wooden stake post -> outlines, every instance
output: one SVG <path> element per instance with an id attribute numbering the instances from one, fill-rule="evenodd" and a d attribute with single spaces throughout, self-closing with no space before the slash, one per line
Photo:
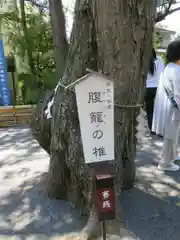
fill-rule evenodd
<path id="1" fill-rule="evenodd" d="M 102 162 L 101 164 L 97 164 L 94 168 L 94 173 L 95 193 L 95 203 L 97 207 L 97 212 L 99 220 L 101 223 L 102 234 L 103 240 L 106 239 L 106 228 L 105 221 L 109 220 L 113 220 L 115 217 L 115 205 L 114 184 L 114 175 L 111 171 L 111 166 L 113 165 L 106 163 L 108 162 Z"/>
<path id="2" fill-rule="evenodd" d="M 106 239 L 106 235 L 105 220 L 111 220 L 115 217 L 114 190 L 114 176 L 112 170 L 111 163 L 114 159 L 114 89 L 113 82 L 108 79 L 104 76 L 95 72 L 91 72 L 74 83 L 75 87 L 76 98 L 79 118 L 85 163 L 90 164 L 94 170 L 94 182 L 95 190 L 94 194 L 99 220 L 102 224 L 102 233 L 103 239 Z"/>

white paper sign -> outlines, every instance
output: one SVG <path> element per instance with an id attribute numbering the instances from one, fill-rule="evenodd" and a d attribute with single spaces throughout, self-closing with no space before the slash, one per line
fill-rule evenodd
<path id="1" fill-rule="evenodd" d="M 99 74 L 91 73 L 82 80 L 78 82 L 75 86 L 76 98 L 78 110 L 80 125 L 81 135 L 85 160 L 85 163 L 92 163 L 110 160 L 114 160 L 114 87 L 112 82 Z"/>

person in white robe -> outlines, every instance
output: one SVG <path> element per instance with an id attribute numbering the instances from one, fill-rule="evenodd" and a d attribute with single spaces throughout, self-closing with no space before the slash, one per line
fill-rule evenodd
<path id="1" fill-rule="evenodd" d="M 156 133 L 158 135 L 163 137 L 164 135 L 165 116 L 166 110 L 166 105 L 168 101 L 166 92 L 165 91 L 164 85 L 163 83 L 164 71 L 162 71 L 160 75 L 160 77 L 159 82 L 155 99 L 154 108 L 153 116 L 152 127 L 152 131 Z"/>
<path id="2" fill-rule="evenodd" d="M 161 56 L 157 56 L 156 52 L 155 51 L 153 47 L 151 57 L 149 63 L 149 70 L 146 81 L 146 86 L 145 101 L 147 117 L 149 130 L 150 130 L 151 134 L 154 134 L 153 130 L 152 132 L 152 127 L 153 113 L 154 105 L 157 89 L 158 86 L 161 73 L 164 71 L 164 64 L 162 59 Z"/>
<path id="3" fill-rule="evenodd" d="M 180 167 L 173 162 L 180 159 L 176 159 L 178 142 L 180 129 L 180 41 L 175 41 L 170 43 L 167 50 L 167 59 L 169 63 L 166 67 L 163 74 L 161 76 L 158 88 L 155 104 L 153 119 L 153 124 L 152 129 L 157 133 L 155 134 L 160 134 L 164 136 L 163 149 L 162 159 L 159 161 L 158 169 L 165 171 L 179 171 Z"/>

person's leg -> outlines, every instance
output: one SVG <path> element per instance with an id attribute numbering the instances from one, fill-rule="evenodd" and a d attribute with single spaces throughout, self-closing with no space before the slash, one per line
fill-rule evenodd
<path id="1" fill-rule="evenodd" d="M 151 127 L 150 131 L 151 129 L 151 134 L 155 135 L 156 133 L 152 131 L 152 125 L 154 110 L 155 98 L 156 96 L 157 88 L 152 88 L 152 101 L 151 114 Z"/>
<path id="2" fill-rule="evenodd" d="M 177 148 L 176 141 L 174 140 L 165 138 L 163 144 L 163 157 L 160 161 L 158 167 L 158 169 L 163 170 L 172 171 L 176 171 L 180 169 L 180 167 L 172 162 L 174 161 L 174 160 L 176 156 L 176 149 L 177 151 L 176 146 Z"/>
<path id="3" fill-rule="evenodd" d="M 145 103 L 146 110 L 147 116 L 148 126 L 151 131 L 152 123 L 152 101 L 153 103 L 151 93 L 151 88 L 147 88 L 146 90 Z"/>
<path id="4" fill-rule="evenodd" d="M 179 142 L 180 130 L 180 123 L 179 126 L 177 133 L 178 131 L 179 134 L 177 134 L 176 143 L 176 155 L 174 160 L 176 161 L 180 161 L 180 156 L 178 150 Z"/>
<path id="5" fill-rule="evenodd" d="M 147 114 L 148 126 L 151 132 L 152 126 L 153 113 L 154 109 L 154 102 L 156 94 L 156 88 L 147 88 L 146 91 L 145 101 L 146 109 Z"/>

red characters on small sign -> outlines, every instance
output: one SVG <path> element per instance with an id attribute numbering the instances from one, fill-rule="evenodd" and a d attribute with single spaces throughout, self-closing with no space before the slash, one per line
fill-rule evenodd
<path id="1" fill-rule="evenodd" d="M 97 189 L 96 192 L 96 199 L 99 212 L 105 213 L 114 211 L 114 194 L 113 189 L 109 188 L 103 188 L 101 189 Z"/>

